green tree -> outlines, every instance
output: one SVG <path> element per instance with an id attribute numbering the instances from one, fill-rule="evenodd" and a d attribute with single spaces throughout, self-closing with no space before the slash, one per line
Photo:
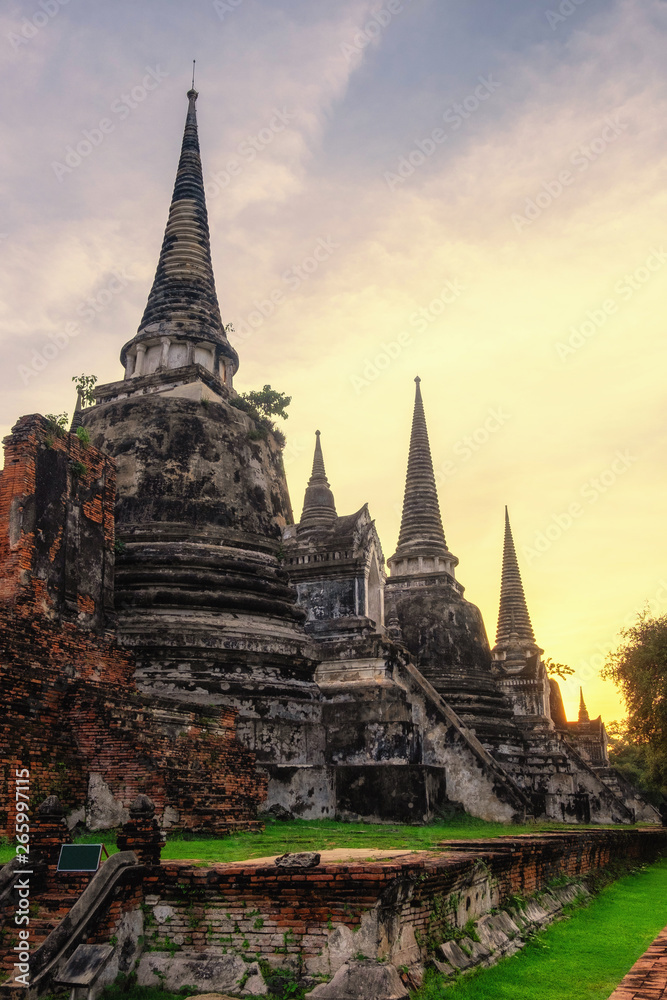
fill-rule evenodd
<path id="1" fill-rule="evenodd" d="M 94 387 L 98 380 L 97 376 L 81 374 L 80 376 L 73 376 L 72 379 L 80 395 L 83 405 L 91 405 L 95 403 Z"/>
<path id="2" fill-rule="evenodd" d="M 640 744 L 633 740 L 629 732 L 627 720 L 609 722 L 605 727 L 609 738 L 608 751 L 611 766 L 617 770 L 632 784 L 641 790 L 654 805 L 660 805 L 663 798 L 661 783 L 655 778 L 651 745 L 647 743 Z"/>
<path id="3" fill-rule="evenodd" d="M 67 411 L 60 414 L 53 414 L 51 413 L 45 414 L 46 419 L 49 423 L 52 431 L 59 437 L 64 437 L 67 431 L 68 419 Z"/>
<path id="4" fill-rule="evenodd" d="M 621 631 L 622 642 L 616 650 L 608 655 L 602 674 L 603 678 L 612 680 L 620 690 L 626 703 L 628 714 L 624 739 L 641 749 L 641 758 L 649 781 L 667 792 L 667 615 L 655 617 L 645 610 L 638 615 L 636 623 Z"/>
<path id="5" fill-rule="evenodd" d="M 262 390 L 256 390 L 243 393 L 229 400 L 231 405 L 249 414 L 255 421 L 257 425 L 256 429 L 249 434 L 251 440 L 265 439 L 270 431 L 279 445 L 284 448 L 285 442 L 285 437 L 281 430 L 277 428 L 270 417 L 279 416 L 284 419 L 288 418 L 287 410 L 292 398 L 274 389 L 267 383 Z"/>
<path id="6" fill-rule="evenodd" d="M 275 390 L 267 383 L 262 390 L 252 391 L 241 394 L 241 397 L 247 401 L 253 408 L 266 417 L 279 416 L 284 419 L 288 419 L 287 408 L 291 402 L 292 397 L 289 397 L 285 394 Z"/>

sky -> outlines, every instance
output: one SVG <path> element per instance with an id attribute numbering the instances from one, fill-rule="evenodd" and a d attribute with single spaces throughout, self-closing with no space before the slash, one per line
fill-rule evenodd
<path id="1" fill-rule="evenodd" d="M 21 414 L 73 412 L 72 375 L 96 373 L 101 383 L 121 378 L 119 349 L 137 330 L 157 263 L 180 147 L 193 59 L 197 59 L 198 119 L 217 286 L 224 321 L 233 323 L 241 364 L 234 386 L 242 392 L 268 383 L 291 396 L 285 462 L 295 516 L 299 516 L 318 428 L 339 515 L 370 505 L 387 558 L 397 544 L 416 375 L 420 375 L 446 536 L 468 599 L 481 608 L 492 643 L 498 612 L 504 509 L 508 505 L 535 638 L 549 657 L 577 671 L 562 687 L 568 716 L 575 719 L 581 683 L 591 714 L 618 720 L 624 711 L 615 687 L 598 676 L 606 655 L 645 604 L 656 614 L 667 613 L 667 537 L 664 529 L 665 369 L 664 302 L 667 289 L 666 82 L 667 2 L 654 0 L 340 0 L 335 4 L 262 0 L 6 0 L 0 14 L 0 69 L 5 97 L 0 128 L 0 428 L 4 436 Z"/>

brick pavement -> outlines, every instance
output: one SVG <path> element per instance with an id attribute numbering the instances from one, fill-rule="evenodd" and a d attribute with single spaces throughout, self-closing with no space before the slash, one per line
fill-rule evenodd
<path id="1" fill-rule="evenodd" d="M 667 926 L 659 935 L 628 973 L 608 1000 L 667 1000 Z"/>

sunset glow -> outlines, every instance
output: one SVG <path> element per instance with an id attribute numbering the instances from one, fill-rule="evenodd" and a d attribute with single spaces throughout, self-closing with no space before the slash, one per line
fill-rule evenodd
<path id="1" fill-rule="evenodd" d="M 21 414 L 73 412 L 72 376 L 86 371 L 106 383 L 122 377 L 119 349 L 136 332 L 157 263 L 182 133 L 192 59 L 197 58 L 198 115 L 216 281 L 222 314 L 242 363 L 234 385 L 240 392 L 269 384 L 291 396 L 285 461 L 295 518 L 299 515 L 318 428 L 339 515 L 369 504 L 388 558 L 397 544 L 416 375 L 420 376 L 446 537 L 468 599 L 481 608 L 492 645 L 498 612 L 504 509 L 508 505 L 535 639 L 551 659 L 573 666 L 577 674 L 562 686 L 568 717 L 575 718 L 582 684 L 590 713 L 611 722 L 624 714 L 617 691 L 598 677 L 605 656 L 646 602 L 656 614 L 667 612 L 667 542 L 664 529 L 665 369 L 664 301 L 667 285 L 665 158 L 667 4 L 658 0 L 518 0 L 507 9 L 492 0 L 344 0 L 334 5 L 263 0 L 118 3 L 19 0 L 6 5 L 0 19 L 5 101 L 0 152 L 3 179 L 0 224 L 3 435 Z"/>

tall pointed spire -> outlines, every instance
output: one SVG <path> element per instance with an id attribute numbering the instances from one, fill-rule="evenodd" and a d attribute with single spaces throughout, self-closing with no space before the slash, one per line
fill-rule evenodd
<path id="1" fill-rule="evenodd" d="M 197 128 L 196 106 L 197 92 L 192 88 L 187 95 L 189 101 L 180 156 L 167 224 L 154 280 L 137 334 L 121 351 L 121 360 L 126 367 L 126 378 L 161 369 L 181 367 L 198 361 L 218 375 L 226 364 L 232 374 L 238 367 L 238 355 L 228 341 L 219 308 L 211 260 L 210 239 Z M 154 364 L 144 363 L 144 353 L 151 344 L 156 347 Z M 139 356 L 137 363 L 131 363 L 138 350 Z"/>
<path id="2" fill-rule="evenodd" d="M 393 576 L 439 572 L 445 572 L 453 576 L 458 560 L 449 550 L 446 543 L 440 512 L 420 385 L 422 379 L 415 377 L 416 389 L 401 524 L 396 553 L 387 561 Z"/>
<path id="3" fill-rule="evenodd" d="M 299 528 L 304 529 L 328 528 L 336 521 L 337 515 L 333 493 L 329 485 L 326 475 L 320 439 L 320 431 L 317 430 L 312 472 L 305 494 L 303 510 Z"/>
<path id="4" fill-rule="evenodd" d="M 417 376 L 415 399 L 402 515 L 397 554 L 402 555 L 412 548 L 428 548 L 440 553 L 448 552 L 440 512 L 420 385 L 421 379 Z"/>
<path id="5" fill-rule="evenodd" d="M 583 689 L 580 685 L 580 704 L 578 716 L 578 722 L 581 724 L 585 724 L 590 723 L 590 719 L 586 704 L 585 703 L 583 693 Z"/>
<path id="6" fill-rule="evenodd" d="M 500 603 L 496 641 L 498 645 L 514 639 L 535 645 L 535 638 L 526 603 L 507 507 L 505 507 L 505 529 Z"/>

